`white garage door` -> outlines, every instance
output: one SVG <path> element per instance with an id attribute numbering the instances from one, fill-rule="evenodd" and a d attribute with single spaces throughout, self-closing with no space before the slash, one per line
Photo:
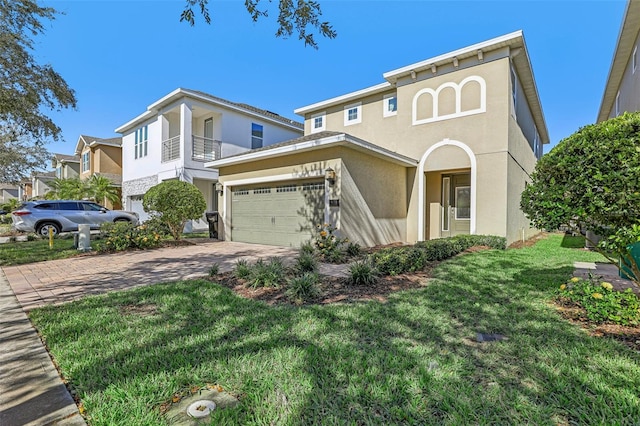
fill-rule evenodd
<path id="1" fill-rule="evenodd" d="M 303 242 L 310 241 L 315 234 L 316 226 L 324 222 L 324 181 L 314 182 L 296 182 L 239 187 L 232 188 L 231 224 L 231 239 L 237 241 L 284 246 L 300 246 Z"/>
<path id="2" fill-rule="evenodd" d="M 142 201 L 144 196 L 140 195 L 141 196 L 132 196 L 128 197 L 129 199 L 127 210 L 137 213 L 139 217 L 141 223 L 149 218 L 149 214 L 144 211 Z"/>

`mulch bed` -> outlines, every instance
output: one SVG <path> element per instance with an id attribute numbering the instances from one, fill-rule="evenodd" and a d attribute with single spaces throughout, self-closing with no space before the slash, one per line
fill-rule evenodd
<path id="1" fill-rule="evenodd" d="M 321 276 L 319 284 L 322 294 L 319 298 L 306 302 L 305 305 L 318 305 L 336 303 L 349 303 L 375 300 L 381 302 L 386 302 L 389 294 L 399 291 L 426 286 L 430 275 L 428 269 L 419 273 L 406 274 L 380 277 L 374 285 L 366 286 L 359 286 L 349 285 L 344 278 Z M 286 289 L 282 286 L 277 288 L 273 287 L 261 287 L 254 289 L 248 286 L 246 281 L 235 277 L 232 271 L 220 274 L 210 279 L 232 290 L 240 296 L 249 299 L 262 301 L 270 305 L 287 304 L 293 304 L 285 295 Z"/>

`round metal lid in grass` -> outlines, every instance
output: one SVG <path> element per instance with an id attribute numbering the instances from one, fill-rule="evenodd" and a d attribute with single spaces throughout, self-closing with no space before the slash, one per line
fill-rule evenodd
<path id="1" fill-rule="evenodd" d="M 188 406 L 187 411 L 188 415 L 194 418 L 203 418 L 209 415 L 216 408 L 216 404 L 212 401 L 208 400 L 198 400 Z"/>

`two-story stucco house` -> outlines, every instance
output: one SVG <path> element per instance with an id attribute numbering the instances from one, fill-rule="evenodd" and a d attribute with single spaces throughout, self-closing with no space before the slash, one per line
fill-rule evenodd
<path id="1" fill-rule="evenodd" d="M 281 144 L 209 162 L 207 166 L 219 170 L 219 180 L 224 184 L 220 199 L 225 239 L 231 240 L 295 246 L 312 237 L 317 225 L 328 222 L 336 226 L 343 236 L 366 246 L 395 242 L 412 242 L 460 234 L 492 234 L 506 237 L 509 243 L 529 237 L 535 232 L 519 208 L 520 196 L 549 137 L 523 33 L 519 31 L 384 73 L 380 84 L 300 108 L 294 111 L 304 117 L 304 136 Z"/>
<path id="2" fill-rule="evenodd" d="M 226 100 L 198 91 L 178 88 L 147 107 L 144 113 L 116 129 L 122 136 L 123 175 L 122 186 L 124 209 L 138 213 L 143 220 L 149 216 L 142 209 L 142 198 L 148 189 L 160 182 L 171 179 L 178 179 L 192 183 L 198 187 L 205 197 L 208 211 L 218 211 L 215 185 L 218 181 L 218 171 L 203 166 L 206 162 L 258 148 L 300 136 L 302 132 L 302 124 L 269 111 Z M 203 220 L 192 223 L 192 229 L 204 229 L 208 224 Z"/>
<path id="3" fill-rule="evenodd" d="M 81 180 L 87 180 L 95 175 L 102 176 L 110 180 L 114 186 L 120 188 L 122 184 L 122 137 L 104 139 L 85 135 L 80 135 L 76 146 L 75 155 L 80 158 L 80 171 L 79 176 Z M 120 202 L 114 203 L 105 200 L 105 207 L 112 209 L 120 209 L 122 206 Z"/>
<path id="4" fill-rule="evenodd" d="M 63 179 L 78 178 L 80 171 L 80 157 L 77 155 L 73 155 L 61 154 L 57 153 L 53 155 L 52 162 L 52 166 L 54 170 L 56 178 Z"/>
<path id="5" fill-rule="evenodd" d="M 640 43 L 640 0 L 629 0 L 626 7 L 612 62 L 606 84 L 605 89 L 597 119 L 598 123 L 626 112 L 640 111 L 640 58 L 638 50 Z"/>

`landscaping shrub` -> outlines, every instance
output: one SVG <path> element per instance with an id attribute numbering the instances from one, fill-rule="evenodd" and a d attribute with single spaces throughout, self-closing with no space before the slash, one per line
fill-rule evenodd
<path id="1" fill-rule="evenodd" d="M 427 264 L 429 260 L 423 250 L 416 247 L 393 247 L 380 250 L 369 256 L 369 260 L 381 274 L 388 275 L 397 275 L 405 272 L 422 270 Z"/>
<path id="2" fill-rule="evenodd" d="M 333 225 L 325 223 L 325 224 L 317 226 L 318 230 L 318 235 L 314 243 L 317 250 L 321 257 L 326 261 L 332 263 L 338 263 L 344 260 L 343 247 L 348 241 L 346 238 L 340 238 L 335 235 L 336 228 Z"/>
<path id="3" fill-rule="evenodd" d="M 295 269 L 300 273 L 313 272 L 317 272 L 318 268 L 318 262 L 316 258 L 313 253 L 309 253 L 301 249 L 298 257 L 296 260 Z"/>
<path id="4" fill-rule="evenodd" d="M 249 278 L 250 286 L 254 288 L 261 287 L 278 287 L 283 282 L 285 275 L 285 269 L 282 261 L 278 258 L 271 258 L 268 262 L 263 261 L 263 259 L 259 259 L 255 264 L 250 267 L 251 272 Z"/>
<path id="5" fill-rule="evenodd" d="M 251 269 L 249 263 L 244 259 L 237 259 L 236 264 L 234 272 L 235 276 L 240 279 L 246 279 L 250 277 L 251 273 Z"/>
<path id="6" fill-rule="evenodd" d="M 346 251 L 347 255 L 351 257 L 355 257 L 360 255 L 362 250 L 361 251 L 361 246 L 357 243 L 349 242 L 347 246 Z"/>
<path id="7" fill-rule="evenodd" d="M 301 244 L 299 252 L 301 253 L 299 254 L 306 253 L 313 254 L 315 253 L 315 249 L 313 244 L 310 242 L 306 242 L 302 244 Z"/>
<path id="8" fill-rule="evenodd" d="M 105 223 L 100 226 L 102 240 L 96 244 L 97 251 L 120 251 L 130 249 L 147 249 L 156 247 L 161 244 L 161 235 L 152 230 L 149 230 L 146 225 L 134 226 L 128 222 L 118 222 L 114 223 Z"/>
<path id="9" fill-rule="evenodd" d="M 349 272 L 348 283 L 352 285 L 371 285 L 375 283 L 378 277 L 379 273 L 369 260 L 362 260 L 352 263 L 349 268 Z"/>
<path id="10" fill-rule="evenodd" d="M 209 270 L 209 276 L 212 277 L 213 277 L 219 274 L 219 264 L 216 263 L 212 265 Z"/>
<path id="11" fill-rule="evenodd" d="M 567 283 L 560 286 L 558 293 L 558 300 L 582 307 L 585 311 L 587 318 L 594 323 L 611 323 L 623 325 L 636 325 L 640 323 L 640 300 L 630 288 L 623 292 L 615 291 L 610 283 L 600 281 L 594 278 L 584 279 L 573 277 Z"/>
<path id="12" fill-rule="evenodd" d="M 318 274 L 307 272 L 300 276 L 295 277 L 288 280 L 285 295 L 291 300 L 296 303 L 299 303 L 317 298 L 322 294 L 318 282 Z"/>

